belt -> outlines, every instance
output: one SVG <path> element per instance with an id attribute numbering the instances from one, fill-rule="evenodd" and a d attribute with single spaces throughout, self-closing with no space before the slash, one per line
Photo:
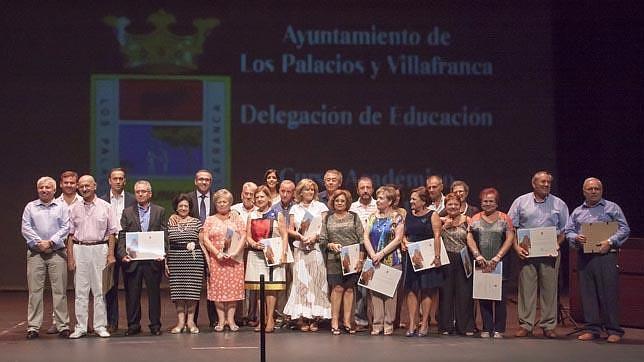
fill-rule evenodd
<path id="1" fill-rule="evenodd" d="M 108 240 L 96 241 L 80 241 L 73 239 L 73 243 L 78 245 L 91 246 L 96 245 L 107 244 L 108 242 Z"/>

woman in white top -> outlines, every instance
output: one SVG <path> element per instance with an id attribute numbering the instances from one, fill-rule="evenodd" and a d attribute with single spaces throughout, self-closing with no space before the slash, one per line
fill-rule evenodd
<path id="1" fill-rule="evenodd" d="M 295 199 L 296 203 L 290 210 L 289 214 L 290 220 L 288 233 L 294 240 L 294 262 L 292 268 L 293 279 L 288 300 L 284 310 L 285 314 L 290 315 L 292 319 L 302 318 L 300 330 L 305 331 L 318 331 L 318 319 L 327 319 L 331 317 L 330 303 L 328 297 L 328 286 L 325 261 L 319 246 L 318 239 L 320 231 L 321 223 L 328 210 L 327 206 L 317 200 L 318 188 L 317 184 L 309 179 L 303 179 L 297 185 L 295 191 Z"/>

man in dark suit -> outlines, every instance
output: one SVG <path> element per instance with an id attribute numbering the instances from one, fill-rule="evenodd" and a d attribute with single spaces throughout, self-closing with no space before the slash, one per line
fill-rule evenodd
<path id="1" fill-rule="evenodd" d="M 204 169 L 202 169 L 196 172 L 194 182 L 195 186 L 195 190 L 189 193 L 192 200 L 192 208 L 190 211 L 190 216 L 200 219 L 203 224 L 207 216 L 214 215 L 216 211 L 215 207 L 213 205 L 213 201 L 211 188 L 213 176 L 211 172 Z M 214 328 L 217 324 L 217 317 L 215 305 L 213 301 L 207 301 L 207 309 L 210 328 Z M 194 323 L 198 325 L 197 321 L 199 313 L 199 302 L 197 302 L 194 317 Z"/>
<path id="2" fill-rule="evenodd" d="M 110 186 L 110 190 L 99 198 L 101 198 L 111 204 L 112 210 L 115 220 L 121 220 L 122 212 L 126 208 L 137 204 L 134 195 L 124 190 L 126 183 L 126 177 L 125 170 L 121 168 L 113 168 L 109 174 L 108 181 Z M 118 289 L 120 274 L 122 267 L 120 259 L 117 258 L 113 274 L 114 286 L 105 295 L 107 314 L 108 330 L 111 334 L 118 329 L 119 313 Z M 120 223 L 118 226 L 120 232 Z"/>
<path id="3" fill-rule="evenodd" d="M 149 302 L 149 326 L 152 335 L 161 335 L 161 324 L 160 317 L 161 311 L 160 284 L 164 267 L 162 257 L 152 260 L 133 260 L 134 256 L 126 248 L 126 232 L 167 231 L 167 221 L 164 208 L 151 203 L 152 191 L 150 183 L 144 180 L 140 180 L 134 185 L 135 196 L 137 204 L 124 209 L 121 221 L 122 230 L 119 234 L 119 238 L 117 250 L 117 255 L 123 264 L 126 295 L 126 309 L 128 324 L 126 335 L 134 335 L 140 333 L 141 306 L 140 301 L 143 280 L 145 280 Z M 164 235 L 165 244 L 168 240 Z"/>

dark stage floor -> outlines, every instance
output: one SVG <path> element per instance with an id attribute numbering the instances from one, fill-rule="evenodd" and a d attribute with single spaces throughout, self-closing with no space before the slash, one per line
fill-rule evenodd
<path id="1" fill-rule="evenodd" d="M 304 361 L 308 362 L 341 360 L 354 362 L 365 361 L 461 361 L 465 360 L 482 361 L 500 361 L 504 360 L 523 361 L 641 361 L 644 355 L 644 330 L 628 329 L 622 343 L 613 345 L 601 340 L 594 342 L 579 342 L 573 336 L 555 340 L 547 340 L 540 336 L 519 339 L 511 337 L 517 329 L 516 318 L 516 305 L 509 303 L 508 330 L 505 339 L 499 340 L 452 336 L 439 336 L 436 326 L 432 325 L 432 333 L 427 337 L 405 338 L 403 329 L 398 329 L 393 337 L 370 337 L 367 332 L 354 335 L 332 336 L 327 328 L 314 333 L 304 333 L 282 329 L 273 334 L 267 335 L 267 361 Z M 27 292 L 1 292 L 0 297 L 0 361 L 160 361 L 259 361 L 259 334 L 245 326 L 238 332 L 215 333 L 208 329 L 203 302 L 200 320 L 201 334 L 197 335 L 165 333 L 157 337 L 150 336 L 147 330 L 139 336 L 125 337 L 123 328 L 107 340 L 92 336 L 76 340 L 62 340 L 55 335 L 44 334 L 50 323 L 49 318 L 45 319 L 40 339 L 25 340 Z M 163 317 L 164 329 L 172 328 L 175 321 L 173 305 L 166 298 L 163 302 Z M 557 330 L 563 334 L 571 331 L 573 327 L 568 323 Z M 47 296 L 45 314 L 51 317 L 51 301 Z M 144 307 L 142 325 L 147 325 L 146 311 Z M 74 310 L 70 297 L 70 313 Z M 127 325 L 123 319 L 120 326 Z"/>

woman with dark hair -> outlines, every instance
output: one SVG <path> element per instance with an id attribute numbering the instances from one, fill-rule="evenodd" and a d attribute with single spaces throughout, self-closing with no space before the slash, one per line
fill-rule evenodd
<path id="1" fill-rule="evenodd" d="M 339 321 L 340 309 L 343 308 L 343 330 L 350 335 L 356 333 L 352 326 L 354 293 L 359 273 L 354 273 L 344 276 L 342 264 L 344 261 L 341 253 L 342 247 L 361 243 L 364 231 L 361 221 L 356 213 L 348 211 L 351 201 L 351 193 L 346 190 L 340 189 L 333 192 L 329 200 L 328 205 L 332 213 L 326 216 L 323 222 L 319 238 L 321 250 L 326 250 L 327 281 L 331 290 L 331 330 L 334 335 L 340 335 Z M 360 270 L 365 256 L 362 250 L 357 263 L 345 265 L 351 269 Z"/>
<path id="2" fill-rule="evenodd" d="M 268 187 L 270 194 L 271 204 L 273 205 L 280 202 L 279 187 L 280 182 L 277 169 L 270 169 L 266 170 L 264 176 L 263 181 L 264 179 L 264 185 Z"/>
<path id="3" fill-rule="evenodd" d="M 433 212 L 427 208 L 431 201 L 425 187 L 419 187 L 411 190 L 410 201 L 411 212 L 405 217 L 405 236 L 402 242 L 401 248 L 404 252 L 403 257 L 403 287 L 406 294 L 406 303 L 409 316 L 408 329 L 405 335 L 409 337 L 416 335 L 422 337 L 428 335 L 430 313 L 433 301 L 438 287 L 442 285 L 444 277 L 442 268 L 438 268 L 440 264 L 440 258 L 437 263 L 433 260 L 426 262 L 434 263 L 436 267 L 419 271 L 414 271 L 412 257 L 407 251 L 408 243 L 429 239 L 434 237 L 432 228 L 431 219 Z M 419 331 L 415 332 L 416 321 L 416 315 L 419 310 L 420 303 L 421 318 Z M 435 243 L 435 254 L 440 256 L 440 243 Z"/>
<path id="4" fill-rule="evenodd" d="M 191 333 L 200 333 L 194 321 L 195 306 L 200 299 L 204 269 L 204 255 L 200 235 L 202 225 L 199 219 L 189 216 L 192 205 L 191 197 L 186 194 L 181 194 L 174 198 L 172 205 L 175 211 L 175 215 L 168 224 L 168 238 L 169 248 L 166 260 L 166 273 L 169 279 L 171 301 L 175 304 L 177 315 L 177 325 L 171 329 L 171 333 L 181 333 L 186 327 L 187 321 L 187 330 Z"/>
<path id="5" fill-rule="evenodd" d="M 499 192 L 493 188 L 485 188 L 480 194 L 481 207 L 483 211 L 473 216 L 471 222 L 467 236 L 467 243 L 478 266 L 486 272 L 490 272 L 494 270 L 499 262 L 503 261 L 512 246 L 514 235 L 514 228 L 510 217 L 506 214 L 497 210 L 499 199 Z M 506 320 L 507 316 L 506 305 L 507 294 L 506 281 L 509 275 L 509 263 L 502 263 L 502 273 L 503 277 L 501 301 L 485 300 L 479 300 L 479 304 L 483 321 L 483 329 L 481 333 L 481 338 L 488 338 L 492 336 L 496 338 L 502 338 L 506 328 Z"/>
<path id="6" fill-rule="evenodd" d="M 450 263 L 444 268 L 445 280 L 439 291 L 439 330 L 444 336 L 455 332 L 469 336 L 474 336 L 473 302 L 472 297 L 472 279 L 465 274 L 461 252 L 467 246 L 468 217 L 461 213 L 462 200 L 456 194 L 450 193 L 444 196 L 446 216 L 440 217 L 438 212 L 434 212 L 432 216 L 432 225 L 435 241 L 441 241 L 445 247 Z"/>

